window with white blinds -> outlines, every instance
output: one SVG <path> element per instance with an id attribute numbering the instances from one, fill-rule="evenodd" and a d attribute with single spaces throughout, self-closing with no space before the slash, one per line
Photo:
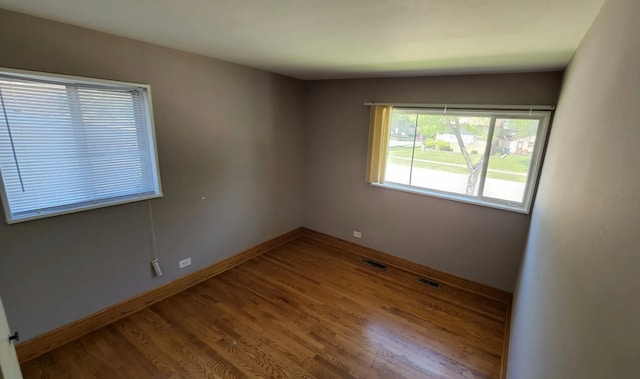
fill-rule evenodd
<path id="1" fill-rule="evenodd" d="M 0 70 L 0 173 L 2 180 L 2 200 L 7 222 L 12 223 L 161 196 L 149 87 L 144 85 L 16 71 Z"/>

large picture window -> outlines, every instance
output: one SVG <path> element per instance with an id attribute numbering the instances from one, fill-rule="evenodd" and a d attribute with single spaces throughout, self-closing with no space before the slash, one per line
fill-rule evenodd
<path id="1" fill-rule="evenodd" d="M 440 109 L 409 107 L 372 106 L 370 148 L 368 180 L 374 184 L 521 212 L 529 212 L 540 165 L 551 111 L 503 109 Z"/>
<path id="2" fill-rule="evenodd" d="M 0 166 L 2 203 L 7 222 L 12 223 L 161 196 L 149 86 L 143 85 L 0 69 Z"/>

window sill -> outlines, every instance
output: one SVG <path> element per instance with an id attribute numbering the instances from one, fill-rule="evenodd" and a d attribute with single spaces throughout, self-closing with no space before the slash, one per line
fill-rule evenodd
<path id="1" fill-rule="evenodd" d="M 33 212 L 17 216 L 9 214 L 6 214 L 6 223 L 10 225 L 33 220 L 80 212 L 102 208 L 118 205 L 164 197 L 162 193 L 156 193 L 142 196 L 127 196 L 118 200 L 108 199 L 102 202 L 97 201 L 93 202 L 89 205 L 71 205 L 67 208 L 60 207 L 49 211 Z"/>
<path id="2" fill-rule="evenodd" d="M 369 183 L 374 187 L 389 189 L 421 195 L 433 197 L 486 207 L 503 210 L 524 214 L 529 214 L 531 211 L 522 204 L 514 204 L 512 205 L 506 202 L 502 203 L 484 200 L 468 196 L 444 192 L 394 183 L 390 182 L 385 182 L 383 183 Z"/>

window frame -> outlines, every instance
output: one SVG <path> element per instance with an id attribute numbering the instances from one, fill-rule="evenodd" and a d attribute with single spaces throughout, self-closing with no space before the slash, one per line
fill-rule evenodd
<path id="1" fill-rule="evenodd" d="M 553 116 L 554 107 L 540 107 L 530 108 L 515 106 L 472 106 L 468 105 L 450 106 L 423 106 L 412 104 L 403 105 L 381 104 L 392 106 L 391 115 L 394 109 L 401 109 L 406 112 L 414 110 L 418 113 L 435 115 L 439 114 L 443 115 L 447 114 L 455 116 L 469 115 L 475 117 L 486 117 L 491 118 L 485 149 L 486 159 L 484 159 L 479 181 L 478 195 L 469 195 L 393 182 L 385 180 L 380 183 L 375 182 L 369 183 L 375 187 L 384 188 L 461 202 L 525 214 L 530 214 L 538 184 L 549 132 Z M 490 153 L 495 127 L 495 119 L 534 119 L 539 121 L 534 150 L 531 154 L 531 162 L 527 176 L 522 202 L 517 202 L 485 196 L 482 193 L 486 181 L 491 157 Z M 414 134 L 414 149 L 416 148 L 417 130 Z M 386 156 L 386 163 L 391 157 Z M 379 105 L 376 103 L 368 105 Z M 413 157 L 411 164 L 413 168 Z"/>
<path id="2" fill-rule="evenodd" d="M 14 224 L 23 222 L 107 207 L 163 197 L 156 138 L 151 86 L 147 84 L 119 81 L 43 72 L 24 70 L 0 67 L 0 74 L 9 77 L 13 76 L 19 79 L 32 81 L 66 85 L 88 86 L 94 88 L 104 87 L 106 89 L 128 89 L 139 88 L 145 108 L 145 122 L 147 129 L 149 149 L 150 162 L 152 167 L 151 174 L 155 190 L 153 194 L 144 195 L 138 194 L 126 195 L 105 199 L 96 199 L 89 201 L 71 204 L 67 207 L 55 207 L 50 211 L 34 210 L 32 215 L 21 217 L 15 217 L 11 211 L 6 187 L 0 170 L 0 198 L 7 224 Z"/>

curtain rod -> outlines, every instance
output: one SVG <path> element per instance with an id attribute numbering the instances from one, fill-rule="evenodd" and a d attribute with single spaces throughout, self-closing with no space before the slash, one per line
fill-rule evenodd
<path id="1" fill-rule="evenodd" d="M 424 108 L 441 109 L 445 110 L 450 109 L 485 110 L 510 110 L 533 111 L 551 111 L 556 109 L 556 106 L 546 105 L 501 105 L 479 104 L 432 104 L 410 103 L 398 103 L 376 102 L 365 102 L 364 106 L 388 106 L 412 108 L 412 107 L 419 108 Z"/>

